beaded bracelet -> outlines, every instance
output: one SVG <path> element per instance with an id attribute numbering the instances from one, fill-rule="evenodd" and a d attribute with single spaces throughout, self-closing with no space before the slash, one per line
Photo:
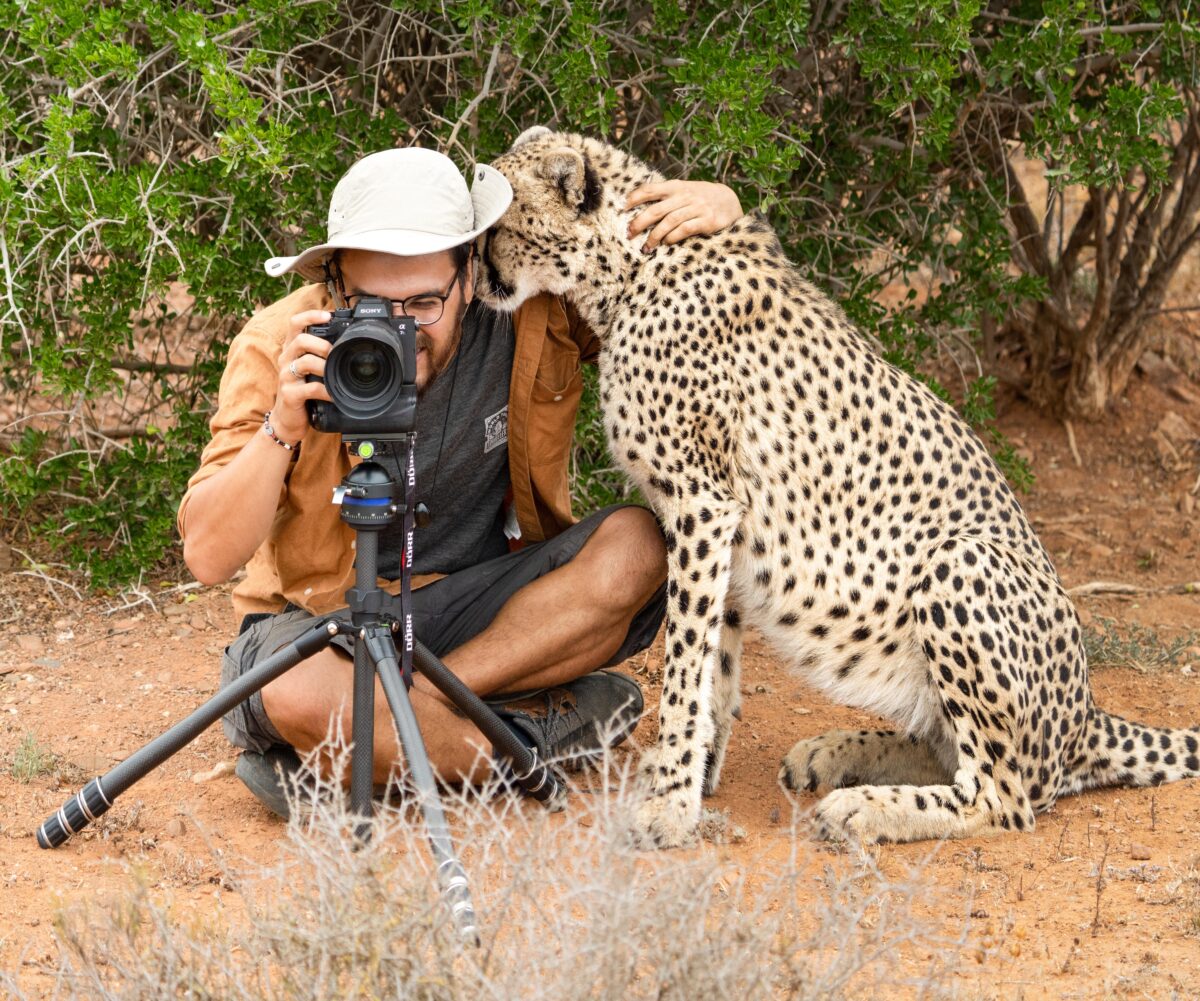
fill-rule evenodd
<path id="1" fill-rule="evenodd" d="M 295 450 L 299 448 L 300 442 L 290 444 L 280 439 L 276 434 L 270 422 L 271 411 L 267 411 L 264 415 L 263 426 L 263 431 L 270 439 L 283 448 L 289 451 Z"/>

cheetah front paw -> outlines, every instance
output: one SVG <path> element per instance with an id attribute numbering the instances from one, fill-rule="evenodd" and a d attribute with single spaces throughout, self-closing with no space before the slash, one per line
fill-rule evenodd
<path id="1" fill-rule="evenodd" d="M 794 791 L 815 792 L 820 786 L 835 787 L 858 785 L 858 778 L 845 774 L 843 755 L 839 753 L 840 747 L 832 744 L 825 735 L 822 735 L 798 741 L 782 759 L 779 774 L 779 781 Z"/>
<path id="2" fill-rule="evenodd" d="M 814 834 L 818 839 L 836 841 L 848 840 L 869 843 L 897 840 L 888 820 L 886 806 L 869 788 L 860 786 L 835 790 L 824 797 L 817 805 L 814 816 Z"/>
<path id="3" fill-rule="evenodd" d="M 642 850 L 685 847 L 695 844 L 698 813 L 686 799 L 677 795 L 667 794 L 652 797 L 643 802 L 636 812 L 631 834 L 635 847 Z"/>

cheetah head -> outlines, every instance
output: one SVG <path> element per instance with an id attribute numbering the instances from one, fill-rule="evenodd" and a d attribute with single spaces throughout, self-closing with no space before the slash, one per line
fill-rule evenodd
<path id="1" fill-rule="evenodd" d="M 476 292 L 492 307 L 511 311 L 537 293 L 567 294 L 580 292 L 579 286 L 619 283 L 621 266 L 635 257 L 628 252 L 645 238 L 630 241 L 626 235 L 629 213 L 624 210 L 625 194 L 642 181 L 658 179 L 652 170 L 630 156 L 597 140 L 538 127 L 526 131 L 493 165 L 505 175 L 514 190 L 512 204 L 484 238 Z"/>

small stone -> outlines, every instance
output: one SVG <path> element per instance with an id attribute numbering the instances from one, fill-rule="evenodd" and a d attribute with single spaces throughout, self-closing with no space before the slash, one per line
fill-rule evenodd
<path id="1" fill-rule="evenodd" d="M 212 769 L 204 772 L 198 772 L 192 776 L 193 783 L 198 784 L 210 781 L 225 776 L 231 775 L 235 773 L 235 763 L 230 760 L 222 760 L 215 765 Z"/>
<path id="2" fill-rule="evenodd" d="M 775 690 L 769 685 L 760 683 L 755 686 L 755 693 L 760 694 L 770 694 Z"/>
<path id="3" fill-rule="evenodd" d="M 204 631 L 208 626 L 208 621 L 203 613 L 197 612 L 191 616 L 188 623 L 194 631 Z"/>
<path id="4" fill-rule="evenodd" d="M 193 632 L 192 628 L 188 625 L 184 624 L 178 626 L 174 631 L 174 635 L 183 638 L 187 638 L 191 636 Z"/>
<path id="5" fill-rule="evenodd" d="M 1131 844 L 1130 851 L 1130 859 L 1143 861 L 1148 860 L 1152 857 L 1151 849 L 1147 846 L 1136 842 Z"/>
<path id="6" fill-rule="evenodd" d="M 1093 543 L 1088 550 L 1089 554 L 1092 558 L 1099 559 L 1106 559 L 1110 558 L 1115 554 L 1113 549 L 1101 543 Z"/>
<path id="7" fill-rule="evenodd" d="M 1173 411 L 1168 411 L 1155 429 L 1169 439 L 1176 449 L 1184 448 L 1197 438 L 1196 433 L 1185 418 Z"/>
<path id="8" fill-rule="evenodd" d="M 1182 676 L 1189 677 L 1194 676 L 1195 672 L 1191 664 L 1186 664 L 1181 667 L 1180 672 Z"/>
<path id="9" fill-rule="evenodd" d="M 23 634 L 17 636 L 16 640 L 18 648 L 26 653 L 37 654 L 42 653 L 44 649 L 44 644 L 41 638 L 34 634 Z"/>
<path id="10" fill-rule="evenodd" d="M 1172 381 L 1178 376 L 1180 371 L 1174 362 L 1155 351 L 1146 350 L 1137 362 L 1137 367 L 1148 379 L 1160 383 L 1168 383 Z"/>
<path id="11" fill-rule="evenodd" d="M 164 615 L 170 618 L 181 618 L 190 614 L 190 610 L 186 604 L 175 604 L 164 607 Z"/>
<path id="12" fill-rule="evenodd" d="M 165 833 L 169 836 L 174 837 L 180 837 L 186 833 L 187 828 L 184 822 L 181 818 L 176 817 L 167 822 L 164 829 Z"/>
<path id="13" fill-rule="evenodd" d="M 139 620 L 136 618 L 124 618 L 113 623 L 111 627 L 112 632 L 126 632 L 133 629 L 137 626 Z"/>
<path id="14" fill-rule="evenodd" d="M 94 750 L 89 750 L 70 758 L 68 762 L 74 769 L 88 776 L 96 776 L 103 775 L 115 764 L 115 760 L 110 756 Z"/>
<path id="15" fill-rule="evenodd" d="M 57 630 L 67 630 L 71 628 L 75 621 L 70 618 L 62 617 L 53 621 L 53 627 Z"/>
<path id="16" fill-rule="evenodd" d="M 39 658 L 33 661 L 34 666 L 56 669 L 62 667 L 62 662 L 56 659 L 46 657 L 42 658 Z"/>
<path id="17" fill-rule="evenodd" d="M 812 715 L 812 710 L 808 708 L 804 707 L 794 707 L 793 710 L 794 714 L 802 716 Z"/>

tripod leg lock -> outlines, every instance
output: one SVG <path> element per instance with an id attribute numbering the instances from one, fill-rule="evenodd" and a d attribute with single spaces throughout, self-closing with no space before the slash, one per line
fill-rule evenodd
<path id="1" fill-rule="evenodd" d="M 394 611 L 396 607 L 396 599 L 392 596 L 381 590 L 373 588 L 366 590 L 355 587 L 349 589 L 346 593 L 347 606 L 356 614 L 369 614 L 372 618 L 377 619 Z"/>

